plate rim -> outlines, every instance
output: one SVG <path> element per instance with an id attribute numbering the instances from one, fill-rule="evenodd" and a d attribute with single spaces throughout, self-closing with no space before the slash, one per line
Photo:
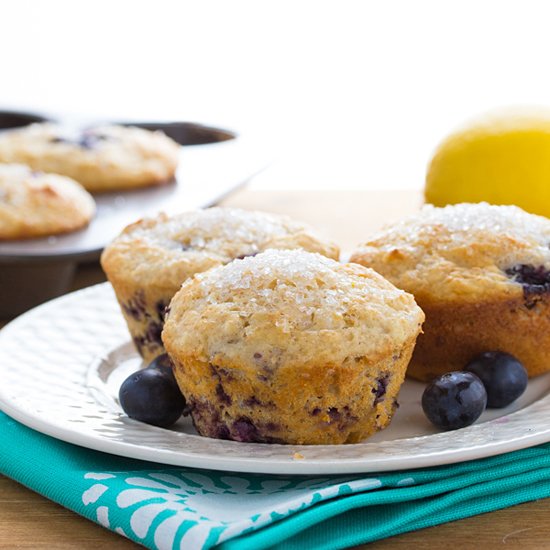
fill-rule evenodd
<path id="1" fill-rule="evenodd" d="M 523 436 L 456 448 L 451 448 L 439 453 L 420 453 L 413 457 L 396 455 L 373 456 L 374 460 L 368 460 L 372 448 L 383 447 L 385 441 L 374 443 L 365 442 L 345 445 L 279 445 L 210 440 L 214 444 L 245 449 L 250 448 L 285 449 L 285 458 L 258 459 L 252 455 L 228 456 L 223 457 L 194 451 L 155 449 L 147 445 L 141 445 L 105 438 L 101 439 L 97 434 L 91 434 L 44 420 L 37 414 L 31 414 L 7 395 L 6 388 L 0 386 L 0 410 L 27 427 L 60 440 L 83 447 L 124 457 L 175 466 L 248 473 L 299 475 L 364 474 L 419 469 L 480 459 L 530 447 L 550 441 L 550 424 L 537 430 L 527 427 Z M 11 321 L 0 330 L 0 356 L 3 351 L 5 341 L 14 332 L 22 330 L 26 323 L 49 313 L 65 303 L 98 293 L 104 298 L 116 301 L 110 283 L 101 283 L 65 295 L 40 305 L 32 309 Z M 330 451 L 342 448 L 364 448 L 366 453 L 354 458 L 308 458 L 307 453 L 313 449 Z M 531 404 L 507 416 L 511 417 L 527 416 L 533 407 L 543 407 L 550 412 L 550 392 Z M 497 418 L 459 430 L 464 434 L 479 431 L 481 426 L 505 426 Z M 456 431 L 392 440 L 420 442 L 443 437 Z M 171 431 L 178 439 L 195 438 L 206 441 L 202 436 Z M 132 426 L 139 425 L 149 432 L 164 429 L 145 425 L 125 417 Z M 302 454 L 304 459 L 294 457 L 296 452 Z M 84 367 L 87 371 L 92 363 L 88 362 Z M 0 363 L 0 374 L 4 367 Z M 98 354 L 92 360 L 97 360 Z"/>

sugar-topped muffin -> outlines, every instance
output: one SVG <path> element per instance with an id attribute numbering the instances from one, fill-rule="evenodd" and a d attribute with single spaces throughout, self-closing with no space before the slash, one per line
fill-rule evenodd
<path id="1" fill-rule="evenodd" d="M 264 213 L 224 208 L 210 208 L 185 213 L 171 217 L 162 214 L 153 219 L 145 219 L 129 226 L 105 250 L 101 259 L 102 267 L 113 286 L 131 334 L 140 354 L 149 361 L 164 351 L 160 337 L 166 308 L 183 282 L 197 273 L 228 263 L 237 258 L 254 255 L 269 248 L 286 249 L 296 249 L 300 248 L 336 259 L 340 253 L 338 247 L 320 239 L 310 227 L 286 217 Z"/>
<path id="2" fill-rule="evenodd" d="M 355 264 L 342 264 L 321 255 L 298 250 L 270 250 L 202 273 L 187 281 L 173 299 L 162 336 L 167 351 L 174 364 L 176 379 L 190 407 L 195 428 L 203 436 L 249 442 L 304 444 L 334 444 L 358 442 L 388 425 L 396 407 L 396 400 L 424 316 L 411 295 L 399 290 L 374 271 Z"/>
<path id="3" fill-rule="evenodd" d="M 173 178 L 178 163 L 179 145 L 161 132 L 154 132 L 140 128 L 109 125 L 88 128 L 81 130 L 72 130 L 50 123 L 40 123 L 4 132 L 0 135 L 0 162 L 12 162 L 26 164 L 36 170 L 61 174 L 73 178 L 90 191 L 97 192 L 142 187 L 167 182 Z"/>
<path id="4" fill-rule="evenodd" d="M 408 374 L 425 382 L 444 372 L 462 369 L 473 356 L 485 351 L 505 351 L 515 356 L 523 362 L 531 377 L 550 370 L 550 219 L 527 213 L 516 206 L 499 206 L 479 203 L 453 205 L 442 208 L 426 206 L 417 214 L 385 228 L 360 247 L 350 260 L 373 268 L 397 286 L 413 294 L 426 314 L 424 333 L 418 340 Z"/>
<path id="5" fill-rule="evenodd" d="M 87 225 L 95 214 L 95 202 L 82 186 L 72 179 L 58 175 L 32 171 L 29 167 L 16 164 L 0 164 L 0 240 L 11 240 L 44 237 L 77 230 Z"/>

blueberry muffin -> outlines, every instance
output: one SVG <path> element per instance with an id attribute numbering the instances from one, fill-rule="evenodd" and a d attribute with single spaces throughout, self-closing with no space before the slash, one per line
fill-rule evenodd
<path id="1" fill-rule="evenodd" d="M 174 365 L 176 379 L 189 405 L 196 430 L 203 436 L 247 442 L 298 444 L 336 444 L 357 442 L 388 426 L 396 407 L 396 399 L 424 317 L 412 296 L 398 289 L 374 271 L 355 264 L 342 264 L 320 255 L 300 250 L 269 250 L 256 256 L 238 260 L 198 275 L 187 281 L 173 299 L 162 336 L 167 351 Z"/>
<path id="2" fill-rule="evenodd" d="M 264 213 L 222 208 L 210 208 L 169 217 L 163 214 L 153 219 L 144 219 L 126 228 L 119 237 L 105 249 L 101 259 L 102 267 L 113 286 L 131 334 L 139 352 L 148 362 L 164 352 L 160 336 L 162 330 L 165 309 L 184 281 L 195 274 L 227 263 L 237 258 L 253 255 L 269 248 L 299 248 L 337 258 L 339 254 L 338 248 L 317 238 L 312 229 L 288 218 Z"/>
<path id="3" fill-rule="evenodd" d="M 32 171 L 29 167 L 15 164 L 0 164 L 0 240 L 10 240 L 36 238 L 74 231 L 88 225 L 95 212 L 95 201 L 76 181 L 63 176 Z"/>
<path id="4" fill-rule="evenodd" d="M 129 189 L 159 184 L 173 179 L 178 162 L 179 146 L 161 132 L 153 132 L 139 128 L 110 125 L 84 129 L 78 131 L 48 123 L 42 123 L 4 132 L 0 136 L 0 162 L 12 162 L 25 164 L 36 170 L 61 174 L 73 178 L 90 191 L 95 192 Z"/>
<path id="5" fill-rule="evenodd" d="M 398 287 L 412 293 L 426 315 L 424 333 L 420 336 L 408 371 L 409 375 L 420 380 L 427 381 L 445 372 L 462 369 L 478 353 L 498 350 L 510 353 L 523 362 L 530 376 L 550 371 L 550 219 L 527 213 L 515 206 L 497 206 L 480 203 L 454 205 L 441 208 L 426 206 L 417 214 L 388 227 L 372 237 L 352 255 L 351 261 L 373 268 Z"/>

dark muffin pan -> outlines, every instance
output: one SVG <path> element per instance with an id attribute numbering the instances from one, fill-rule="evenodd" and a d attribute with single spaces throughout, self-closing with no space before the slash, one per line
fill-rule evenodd
<path id="1" fill-rule="evenodd" d="M 46 117 L 39 114 L 14 111 L 6 111 L 0 110 L 0 130 L 12 129 L 26 126 L 33 123 L 50 121 L 54 121 L 54 118 L 50 117 Z"/>
<path id="2" fill-rule="evenodd" d="M 122 125 L 127 125 L 136 126 L 153 131 L 160 130 L 182 146 L 202 145 L 216 143 L 231 140 L 238 137 L 234 132 L 213 127 L 187 122 L 168 122 L 164 123 L 144 122 L 123 122 Z"/>
<path id="3" fill-rule="evenodd" d="M 38 304 L 67 292 L 70 286 L 78 262 L 98 260 L 102 250 L 126 225 L 146 216 L 154 215 L 161 211 L 170 214 L 212 205 L 264 168 L 268 162 L 267 150 L 259 144 L 230 130 L 187 122 L 123 121 L 118 124 L 133 125 L 153 130 L 161 130 L 181 144 L 181 160 L 174 180 L 165 184 L 142 189 L 96 194 L 97 214 L 88 227 L 77 232 L 40 239 L 0 242 L 0 317 L 12 317 Z M 75 125 L 74 121 L 22 112 L 0 111 L 0 131 L 42 121 L 53 121 Z"/>

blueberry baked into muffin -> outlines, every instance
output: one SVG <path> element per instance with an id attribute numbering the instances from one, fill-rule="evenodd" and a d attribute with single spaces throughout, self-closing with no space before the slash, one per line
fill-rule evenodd
<path id="1" fill-rule="evenodd" d="M 161 339 L 165 310 L 183 282 L 197 273 L 228 263 L 236 258 L 254 255 L 269 248 L 288 249 L 300 248 L 336 259 L 340 253 L 338 247 L 319 239 L 312 229 L 301 223 L 286 217 L 234 209 L 211 208 L 185 213 L 171 217 L 162 214 L 153 219 L 145 219 L 129 226 L 105 249 L 101 259 L 102 266 L 114 289 L 135 344 L 140 353 L 148 362 L 164 352 Z"/>
<path id="2" fill-rule="evenodd" d="M 440 208 L 426 206 L 417 214 L 385 228 L 360 247 L 351 257 L 351 261 L 373 268 L 397 286 L 413 294 L 427 316 L 408 371 L 408 375 L 426 382 L 445 372 L 459 370 L 477 354 L 490 350 L 499 350 L 517 357 L 525 366 L 530 377 L 550 371 L 550 219 L 527 213 L 516 206 L 496 206 L 485 203 L 471 204 L 464 203 Z"/>
<path id="3" fill-rule="evenodd" d="M 237 260 L 189 279 L 173 298 L 162 336 L 167 351 L 174 365 L 176 379 L 189 406 L 196 430 L 203 436 L 247 442 L 302 444 L 336 444 L 357 442 L 388 426 L 396 407 L 396 399 L 424 317 L 411 295 L 399 290 L 374 271 L 355 264 L 342 264 L 320 255 L 299 250 L 269 250 L 255 256 Z"/>
<path id="4" fill-rule="evenodd" d="M 74 180 L 59 175 L 36 172 L 26 166 L 14 164 L 0 164 L 0 240 L 11 240 L 35 238 L 55 235 L 77 230 L 87 225 L 95 214 L 95 202 L 86 190 Z"/>
<path id="5" fill-rule="evenodd" d="M 88 128 L 76 131 L 50 123 L 40 123 L 17 129 L 4 132 L 0 136 L 0 162 L 20 163 L 25 164 L 36 170 L 61 174 L 73 178 L 90 191 L 95 192 L 130 189 L 163 183 L 173 179 L 178 161 L 179 145 L 161 132 L 153 132 L 140 128 L 109 125 Z"/>

